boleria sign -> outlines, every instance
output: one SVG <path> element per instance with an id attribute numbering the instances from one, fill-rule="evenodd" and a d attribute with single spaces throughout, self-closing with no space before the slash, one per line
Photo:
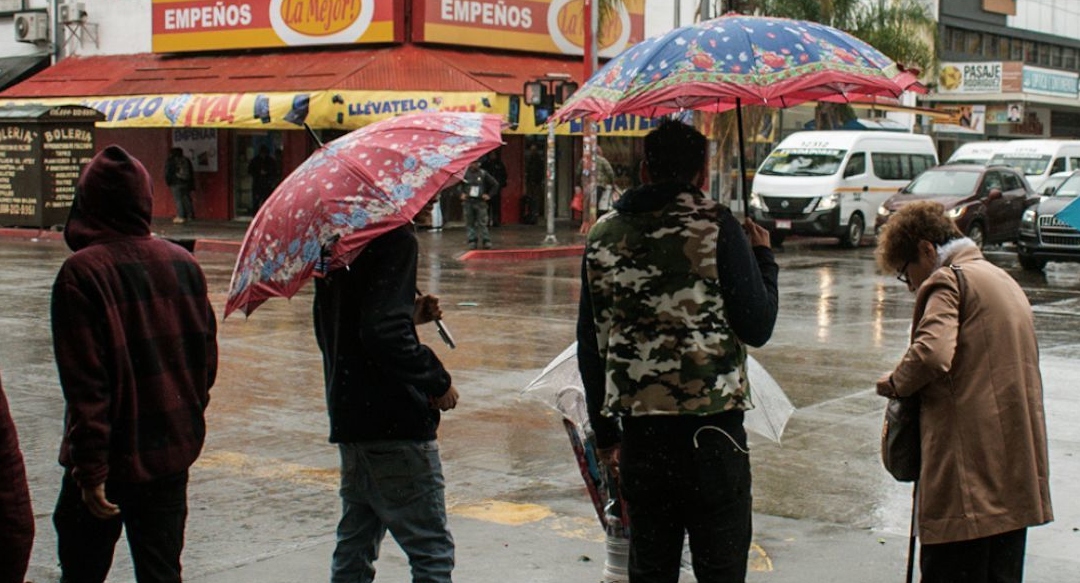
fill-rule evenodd
<path id="1" fill-rule="evenodd" d="M 152 0 L 152 44 L 154 52 L 182 52 L 229 49 L 388 42 L 400 41 L 400 27 L 395 25 L 394 0 Z"/>
<path id="2" fill-rule="evenodd" d="M 415 41 L 560 54 L 582 55 L 584 42 L 584 0 L 411 0 L 413 4 L 413 37 Z M 600 57 L 613 57 L 629 46 L 644 39 L 644 0 L 625 0 L 616 6 L 599 32 L 597 40 Z"/>

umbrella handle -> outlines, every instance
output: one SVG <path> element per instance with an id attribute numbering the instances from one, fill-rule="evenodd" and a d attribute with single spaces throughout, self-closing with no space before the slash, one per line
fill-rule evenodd
<path id="1" fill-rule="evenodd" d="M 442 321 L 441 319 L 435 319 L 434 322 L 435 323 L 440 337 L 447 346 L 452 349 L 457 348 L 454 340 L 448 329 Z M 416 288 L 416 295 L 419 297 L 423 295 L 420 289 Z"/>

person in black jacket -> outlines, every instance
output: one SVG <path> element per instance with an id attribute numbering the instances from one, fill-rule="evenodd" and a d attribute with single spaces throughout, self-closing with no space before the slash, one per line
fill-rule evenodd
<path id="1" fill-rule="evenodd" d="M 314 331 L 323 356 L 331 442 L 339 445 L 342 462 L 340 495 L 344 504 L 332 560 L 332 583 L 372 580 L 380 542 L 388 529 L 409 558 L 414 581 L 450 583 L 454 559 L 454 544 L 447 526 L 443 478 L 436 436 L 441 411 L 455 408 L 459 395 L 438 356 L 418 339 L 416 326 L 442 317 L 436 297 L 417 296 L 416 277 L 418 245 L 413 226 L 405 225 L 377 237 L 346 267 L 315 281 Z"/>
<path id="2" fill-rule="evenodd" d="M 483 159 L 481 166 L 485 171 L 495 179 L 498 184 L 490 198 L 489 203 L 489 222 L 491 227 L 498 227 L 501 223 L 501 192 L 507 186 L 508 180 L 508 176 L 506 167 L 501 158 L 499 150 L 495 150 L 488 153 Z"/>

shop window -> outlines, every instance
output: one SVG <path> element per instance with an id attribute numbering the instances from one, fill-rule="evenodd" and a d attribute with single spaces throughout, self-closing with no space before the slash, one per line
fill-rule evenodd
<path id="1" fill-rule="evenodd" d="M 1050 45 L 1043 43 L 1037 43 L 1038 51 L 1038 64 L 1044 66 L 1050 66 Z"/>
<path id="2" fill-rule="evenodd" d="M 1024 41 L 1014 38 L 1010 40 L 1010 60 L 1017 61 L 1024 61 Z"/>
<path id="3" fill-rule="evenodd" d="M 1063 58 L 1062 68 L 1069 70 L 1075 70 L 1078 68 L 1077 57 L 1077 51 L 1075 48 L 1065 47 L 1062 52 Z"/>
<path id="4" fill-rule="evenodd" d="M 946 29 L 947 44 L 948 50 L 961 53 L 964 51 L 964 32 L 965 31 L 950 27 Z"/>
<path id="5" fill-rule="evenodd" d="M 1050 49 L 1050 66 L 1057 68 L 1062 68 L 1062 47 L 1054 45 Z"/>
<path id="6" fill-rule="evenodd" d="M 1033 41 L 1023 41 L 1024 53 L 1024 61 L 1028 63 L 1036 63 L 1038 58 L 1036 51 L 1036 43 Z"/>
<path id="7" fill-rule="evenodd" d="M 967 30 L 965 38 L 965 45 L 964 52 L 969 55 L 982 55 L 982 47 L 983 37 L 982 33 Z"/>
<path id="8" fill-rule="evenodd" d="M 996 45 L 993 56 L 995 58 L 1003 60 L 1008 60 L 1010 57 L 1010 39 L 1007 37 L 995 36 L 995 45 Z"/>

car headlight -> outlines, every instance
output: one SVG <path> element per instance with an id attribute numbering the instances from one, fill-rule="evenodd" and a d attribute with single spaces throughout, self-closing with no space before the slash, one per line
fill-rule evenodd
<path id="1" fill-rule="evenodd" d="M 1036 231 L 1036 224 L 1037 212 L 1035 208 L 1028 208 L 1023 212 L 1019 228 L 1020 232 L 1030 234 L 1034 234 Z"/>
<path id="2" fill-rule="evenodd" d="M 951 219 L 956 219 L 963 215 L 967 208 L 966 206 L 959 206 L 945 211 L 945 216 Z"/>
<path id="3" fill-rule="evenodd" d="M 877 215 L 880 217 L 885 218 L 892 214 L 890 210 L 884 205 L 880 205 L 877 211 Z"/>
<path id="4" fill-rule="evenodd" d="M 829 195 L 821 197 L 816 207 L 818 211 L 830 210 L 834 208 L 839 204 L 840 196 L 838 193 L 833 193 Z"/>
<path id="5" fill-rule="evenodd" d="M 755 192 L 751 192 L 749 199 L 749 206 L 752 208 L 758 209 L 763 211 L 768 210 L 764 204 L 760 195 Z"/>

